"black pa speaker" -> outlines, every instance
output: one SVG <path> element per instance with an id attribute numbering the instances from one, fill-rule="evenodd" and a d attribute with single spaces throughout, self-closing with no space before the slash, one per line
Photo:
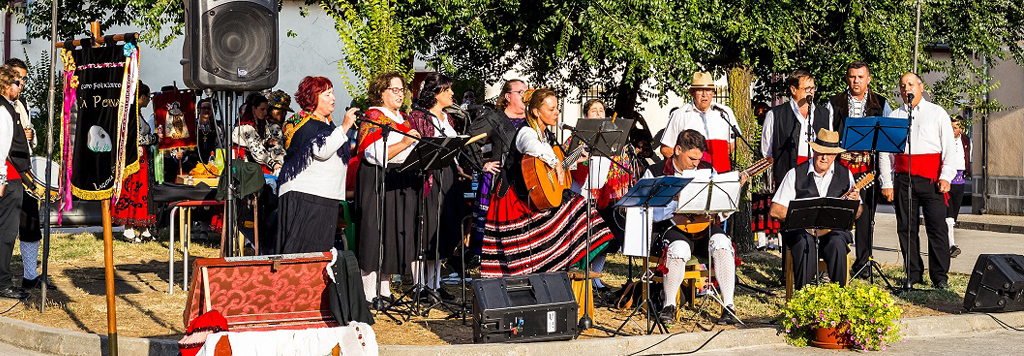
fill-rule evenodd
<path id="1" fill-rule="evenodd" d="M 1024 310 L 1024 256 L 1009 254 L 981 254 L 978 259 L 975 266 L 964 297 L 964 309 L 973 312 L 1007 312 Z"/>
<path id="2" fill-rule="evenodd" d="M 515 342 L 561 340 L 571 340 L 577 333 L 578 304 L 572 291 L 568 275 L 563 273 L 547 273 L 474 280 L 472 284 L 475 295 L 473 306 L 474 318 L 473 322 L 474 342 Z"/>
<path id="3" fill-rule="evenodd" d="M 277 84 L 278 78 L 279 47 L 277 2 L 272 0 L 185 0 L 185 35 L 183 49 L 183 80 L 186 86 L 195 89 L 205 89 L 246 91 L 270 88 Z"/>

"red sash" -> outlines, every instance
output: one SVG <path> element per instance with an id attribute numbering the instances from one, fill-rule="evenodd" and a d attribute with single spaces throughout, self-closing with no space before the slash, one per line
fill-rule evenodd
<path id="1" fill-rule="evenodd" d="M 872 171 L 874 167 L 870 164 L 857 164 L 850 161 L 839 159 L 838 161 L 844 166 L 849 169 L 852 174 L 857 174 L 865 172 Z"/>
<path id="2" fill-rule="evenodd" d="M 7 164 L 7 180 L 14 180 L 21 179 L 20 175 L 8 159 Z"/>
<path id="3" fill-rule="evenodd" d="M 941 153 L 931 153 L 929 154 L 915 154 L 911 155 L 903 154 L 896 154 L 895 169 L 895 173 L 900 174 L 909 174 L 913 176 L 918 176 L 926 178 L 933 182 L 937 181 L 940 173 L 941 157 Z M 911 167 L 910 160 L 914 160 Z"/>
<path id="4" fill-rule="evenodd" d="M 809 160 L 809 158 L 807 157 L 801 156 L 797 156 L 797 165 L 801 164 Z"/>
<path id="5" fill-rule="evenodd" d="M 716 172 L 727 172 L 732 171 L 729 156 L 730 152 L 729 148 L 729 144 L 727 140 L 706 140 L 707 150 L 703 159 L 701 159 L 712 164 Z"/>

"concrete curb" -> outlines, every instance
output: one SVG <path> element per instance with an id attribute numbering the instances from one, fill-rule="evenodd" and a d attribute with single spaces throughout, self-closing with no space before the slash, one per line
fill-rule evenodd
<path id="1" fill-rule="evenodd" d="M 518 344 L 484 344 L 427 346 L 381 345 L 378 353 L 383 356 L 453 356 L 496 355 L 553 355 L 562 356 L 627 355 L 657 344 L 642 353 L 691 351 L 710 340 L 702 350 L 720 350 L 734 348 L 784 344 L 783 336 L 775 328 L 754 328 L 724 331 L 712 339 L 717 331 L 666 335 L 655 335 Z M 38 325 L 0 316 L 0 341 L 24 349 L 59 355 L 89 356 L 106 355 L 106 336 L 71 331 Z M 922 337 L 983 332 L 1004 329 L 1002 325 L 986 314 L 962 314 L 906 319 L 905 332 L 906 337 Z M 118 338 L 119 354 L 125 355 L 172 356 L 178 354 L 176 341 L 163 339 L 129 338 Z M 1024 312 L 993 314 L 1001 321 L 1018 328 L 1024 327 Z"/>
<path id="2" fill-rule="evenodd" d="M 962 221 L 958 221 L 955 227 L 965 229 L 983 231 L 1002 233 L 1024 234 L 1024 226 L 1010 225 L 975 222 Z"/>

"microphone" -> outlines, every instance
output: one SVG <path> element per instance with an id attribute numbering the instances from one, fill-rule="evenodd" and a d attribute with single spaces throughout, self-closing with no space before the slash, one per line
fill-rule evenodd
<path id="1" fill-rule="evenodd" d="M 811 94 L 807 96 L 806 95 L 806 99 L 809 104 L 813 104 L 814 100 L 814 96 L 815 95 Z"/>
<path id="2" fill-rule="evenodd" d="M 912 108 L 915 96 L 913 93 L 907 93 L 907 105 Z"/>
<path id="3" fill-rule="evenodd" d="M 576 131 L 576 127 L 566 124 L 563 123 L 560 127 L 563 130 Z"/>

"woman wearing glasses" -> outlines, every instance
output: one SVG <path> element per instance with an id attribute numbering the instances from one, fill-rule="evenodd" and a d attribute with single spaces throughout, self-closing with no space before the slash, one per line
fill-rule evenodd
<path id="1" fill-rule="evenodd" d="M 366 120 L 408 135 L 391 132 L 385 137 L 381 127 L 368 123 L 360 123 L 356 156 L 361 160 L 356 175 L 356 205 L 360 212 L 357 237 L 359 262 L 363 275 L 364 292 L 367 300 L 372 301 L 377 295 L 377 282 L 380 281 L 380 294 L 386 303 L 390 301 L 390 275 L 407 273 L 415 253 L 414 243 L 417 239 L 418 184 L 423 183 L 414 172 L 399 172 L 393 169 L 383 169 L 404 163 L 416 144 L 419 133 L 410 126 L 400 108 L 405 99 L 406 85 L 405 79 L 397 71 L 379 75 L 369 83 L 368 100 L 372 107 L 365 112 Z"/>
<path id="2" fill-rule="evenodd" d="M 558 99 L 552 90 L 541 89 L 526 93 L 527 111 L 526 124 L 516 132 L 514 140 L 510 143 L 508 164 L 504 169 L 508 171 L 511 188 L 504 196 L 495 196 L 490 205 L 485 225 L 481 259 L 481 276 L 485 278 L 501 276 L 565 270 L 571 265 L 584 260 L 584 256 L 601 250 L 602 246 L 613 238 L 605 222 L 595 210 L 587 215 L 585 199 L 566 189 L 559 207 L 546 210 L 537 210 L 528 196 L 530 190 L 536 188 L 527 186 L 521 163 L 526 156 L 538 158 L 554 171 L 559 181 L 564 181 L 567 173 L 554 152 L 553 146 L 557 144 L 548 128 L 556 126 L 559 114 Z M 588 236 L 591 240 L 590 252 L 585 247 Z"/>

